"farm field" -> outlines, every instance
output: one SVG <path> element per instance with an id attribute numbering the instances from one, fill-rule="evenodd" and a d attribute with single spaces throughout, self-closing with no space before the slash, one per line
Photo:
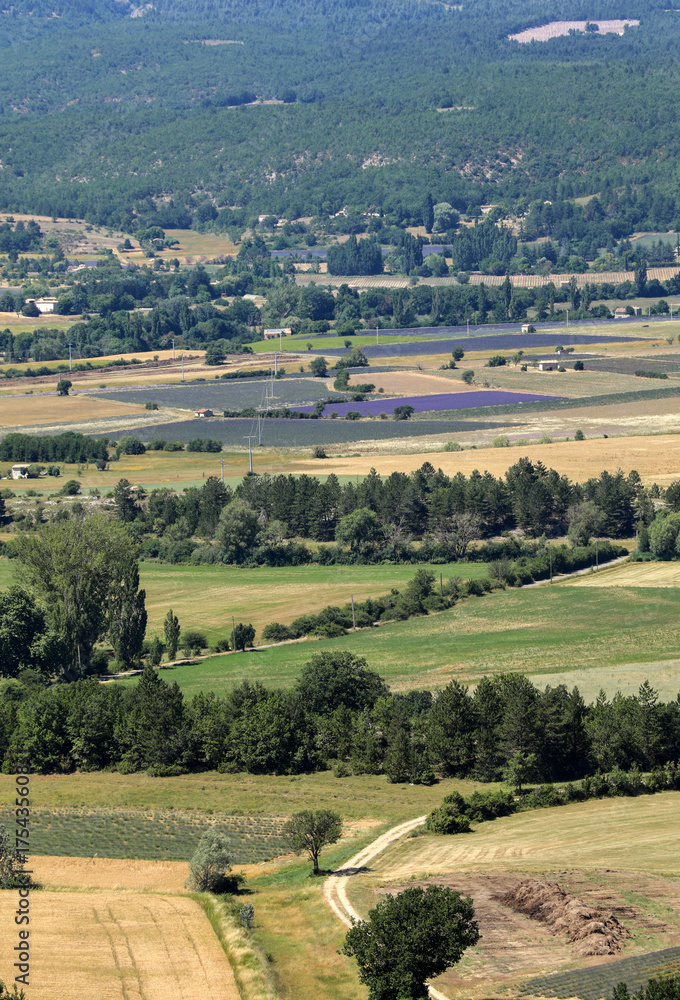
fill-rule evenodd
<path id="1" fill-rule="evenodd" d="M 55 856 L 187 861 L 191 858 L 205 829 L 211 825 L 228 839 L 230 853 L 237 864 L 264 862 L 289 852 L 282 834 L 284 818 L 273 816 L 238 816 L 228 813 L 211 812 L 209 816 L 194 811 L 168 810 L 139 810 L 66 808 L 48 809 L 38 806 L 31 812 L 31 836 L 32 852 L 44 855 Z M 0 823 L 9 827 L 14 819 L 12 812 L 0 808 Z"/>
<path id="2" fill-rule="evenodd" d="M 145 413 L 142 401 L 115 401 L 88 396 L 72 396 L 60 397 L 55 394 L 47 395 L 37 394 L 29 397 L 0 397 L 0 433 L 23 427 L 28 423 L 34 425 L 55 425 L 59 423 L 72 423 L 86 420 L 92 422 L 111 417 L 130 417 Z"/>
<path id="3" fill-rule="evenodd" d="M 383 891 L 401 891 L 407 884 L 437 882 L 472 895 L 482 935 L 480 942 L 461 962 L 434 982 L 449 997 L 489 997 L 505 989 L 513 996 L 528 979 L 562 970 L 609 968 L 610 957 L 580 957 L 564 934 L 504 906 L 497 897 L 528 878 L 558 884 L 588 905 L 617 915 L 632 936 L 616 958 L 639 955 L 680 944 L 680 888 L 675 840 L 680 813 L 680 793 L 670 792 L 650 798 L 601 800 L 524 813 L 475 826 L 471 835 L 442 837 L 426 836 L 403 840 L 379 856 L 369 871 L 350 878 L 347 897 L 362 915 Z"/>
<path id="4" fill-rule="evenodd" d="M 409 404 L 417 413 L 443 411 L 464 411 L 470 408 L 537 402 L 561 398 L 556 396 L 547 396 L 521 392 L 501 391 L 494 389 L 481 389 L 475 391 L 432 394 L 417 396 L 382 397 L 360 402 L 351 402 L 333 403 L 328 405 L 328 412 L 337 412 L 338 416 L 342 417 L 353 411 L 365 416 L 376 416 L 382 413 L 392 414 L 396 406 Z M 314 408 L 310 406 L 297 406 L 293 407 L 301 412 L 312 413 Z"/>
<path id="5" fill-rule="evenodd" d="M 316 444 L 354 444 L 361 441 L 402 439 L 430 434 L 454 434 L 467 431 L 490 430 L 506 426 L 506 420 L 500 421 L 491 414 L 489 422 L 477 420 L 424 420 L 416 422 L 406 421 L 376 421 L 309 420 L 289 418 L 269 418 L 262 421 L 262 445 L 267 448 L 310 448 Z M 210 418 L 199 422 L 195 419 L 128 427 L 126 431 L 148 440 L 155 438 L 186 441 L 196 438 L 213 438 L 232 448 L 244 442 L 247 435 L 257 435 L 257 418 L 236 418 L 228 419 Z M 260 465 L 255 471 L 264 471 Z M 94 436 L 105 436 L 101 433 Z"/>
<path id="6" fill-rule="evenodd" d="M 634 693 L 646 678 L 659 689 L 661 698 L 675 698 L 678 692 L 677 652 L 680 641 L 680 592 L 672 588 L 578 588 L 549 584 L 534 588 L 497 592 L 486 597 L 466 599 L 451 610 L 406 621 L 389 623 L 332 640 L 313 640 L 244 653 L 217 655 L 192 664 L 164 669 L 162 675 L 166 681 L 177 681 L 187 697 L 206 690 L 223 692 L 246 679 L 274 687 L 290 687 L 312 654 L 326 650 L 348 650 L 365 658 L 371 668 L 378 671 L 394 691 L 441 688 L 454 678 L 463 683 L 474 683 L 485 675 L 504 671 L 525 673 L 539 685 L 554 683 L 557 676 L 570 686 L 578 682 L 586 699 L 593 700 L 601 687 L 611 696 L 618 690 Z M 134 679 L 110 683 L 136 683 Z"/>
<path id="7" fill-rule="evenodd" d="M 146 591 L 146 606 L 148 614 L 147 636 L 163 635 L 163 621 L 170 606 L 184 628 L 197 628 L 204 631 L 211 643 L 231 634 L 231 617 L 254 623 L 259 643 L 262 628 L 271 621 L 287 624 L 303 613 L 317 611 L 329 604 L 349 603 L 352 592 L 357 601 L 387 593 L 393 586 L 400 590 L 416 573 L 418 566 L 414 565 L 261 567 L 253 568 L 221 565 L 170 565 L 143 561 L 140 565 L 140 584 Z M 434 567 L 437 573 L 469 579 L 488 575 L 487 563 L 456 563 Z M 9 586 L 14 578 L 13 563 L 7 559 L 0 559 L 0 590 Z"/>
<path id="8" fill-rule="evenodd" d="M 201 1000 L 208 995 L 231 1000 L 240 1000 L 234 975 L 222 947 L 199 903 L 192 899 L 180 896 L 101 891 L 94 893 L 44 890 L 33 894 L 31 902 L 31 929 L 36 948 L 31 961 L 31 996 L 37 1000 L 59 1000 L 70 993 L 84 1000 L 143 997 L 153 1000 L 179 995 L 186 1000 Z M 15 893 L 4 893 L 0 899 L 0 918 L 6 927 L 12 927 Z M 0 977 L 7 982 L 13 982 L 12 960 L 3 947 Z M 77 929 L 77 933 L 64 935 L 65 927 Z"/>
<path id="9" fill-rule="evenodd" d="M 588 438 L 584 441 L 558 441 L 544 445 L 538 441 L 526 441 L 515 447 L 502 448 L 485 446 L 450 452 L 440 450 L 436 440 L 423 438 L 412 443 L 420 446 L 415 453 L 405 454 L 392 449 L 390 454 L 374 446 L 371 453 L 364 443 L 358 445 L 365 453 L 351 456 L 331 454 L 321 465 L 323 472 L 340 475 L 367 475 L 373 467 L 384 477 L 395 471 L 410 472 L 419 469 L 425 459 L 448 475 L 454 475 L 460 471 L 468 476 L 474 469 L 500 476 L 521 457 L 527 456 L 534 462 L 540 462 L 575 481 L 582 482 L 593 476 L 597 477 L 605 469 L 613 471 L 621 467 L 626 474 L 635 468 L 646 483 L 658 482 L 666 484 L 680 477 L 680 434 L 664 434 L 634 435 L 618 438 Z M 558 414 L 538 414 L 528 426 L 537 429 L 541 426 L 550 433 L 558 433 L 565 410 Z M 295 466 L 297 471 L 310 474 L 321 466 L 308 458 L 299 458 Z M 526 429 L 508 428 L 515 436 L 524 435 Z M 671 403 L 659 400 L 659 409 Z M 454 440 L 465 440 L 457 435 Z"/>
<path id="10" fill-rule="evenodd" d="M 133 400 L 143 405 L 147 400 L 155 402 L 162 406 L 191 410 L 202 408 L 212 408 L 219 415 L 223 409 L 238 410 L 248 407 L 266 408 L 265 389 L 269 398 L 271 408 L 279 408 L 290 404 L 311 402 L 328 397 L 329 392 L 335 396 L 342 395 L 332 390 L 332 385 L 324 379 L 309 377 L 303 378 L 287 378 L 269 380 L 265 378 L 249 379 L 239 379 L 201 383 L 193 382 L 151 389 L 131 389 L 97 393 L 97 398 L 120 401 Z"/>
<path id="11" fill-rule="evenodd" d="M 589 577 L 577 578 L 564 582 L 567 586 L 593 586 L 596 582 L 599 587 L 650 587 L 657 588 L 664 587 L 673 588 L 680 587 L 680 561 L 650 561 L 649 562 L 621 564 L 601 572 L 596 581 Z"/>
<path id="12" fill-rule="evenodd" d="M 316 808 L 338 809 L 347 821 L 359 827 L 380 824 L 393 825 L 430 810 L 441 801 L 441 796 L 455 789 L 466 795 L 482 787 L 494 787 L 477 782 L 446 779 L 434 786 L 391 784 L 385 775 L 355 775 L 339 779 L 330 771 L 296 775 L 265 775 L 204 772 L 160 779 L 137 773 L 125 775 L 115 772 L 81 772 L 77 775 L 32 775 L 32 794 L 36 808 L 59 810 L 75 809 L 113 811 L 137 815 L 141 821 L 147 813 L 154 811 L 167 815 L 171 809 L 193 814 L 194 819 L 204 816 L 209 807 L 216 814 L 231 814 L 235 823 L 241 818 L 283 816 L 303 809 Z M 14 803 L 16 787 L 12 776 L 0 774 L 0 808 L 6 810 Z"/>

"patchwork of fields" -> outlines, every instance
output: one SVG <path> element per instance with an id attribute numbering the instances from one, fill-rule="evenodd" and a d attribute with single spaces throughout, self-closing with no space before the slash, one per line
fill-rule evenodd
<path id="1" fill-rule="evenodd" d="M 680 591 L 669 587 L 585 588 L 550 584 L 522 590 L 510 590 L 463 601 L 449 611 L 363 630 L 332 640 L 313 640 L 242 653 L 217 655 L 193 664 L 163 669 L 164 680 L 177 681 L 186 695 L 212 690 L 223 693 L 244 680 L 259 681 L 269 687 L 291 687 L 311 654 L 327 650 L 348 650 L 367 659 L 369 666 L 381 674 L 393 690 L 440 689 L 453 679 L 473 684 L 483 676 L 503 671 L 525 673 L 538 684 L 565 683 L 570 687 L 577 683 L 588 701 L 594 699 L 601 687 L 611 696 L 618 690 L 634 694 L 645 679 L 650 679 L 665 700 L 678 695 L 677 651 L 680 645 Z"/>

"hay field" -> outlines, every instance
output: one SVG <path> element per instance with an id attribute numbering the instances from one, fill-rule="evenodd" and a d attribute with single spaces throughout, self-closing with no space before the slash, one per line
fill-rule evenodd
<path id="1" fill-rule="evenodd" d="M 680 562 L 676 561 L 666 562 L 649 561 L 645 562 L 624 563 L 610 569 L 601 571 L 596 577 L 583 576 L 564 581 L 563 586 L 592 587 L 632 587 L 673 588 L 680 587 Z"/>
<path id="2" fill-rule="evenodd" d="M 636 870 L 672 876 L 680 876 L 680 864 L 677 851 L 677 832 L 680 825 L 680 792 L 665 792 L 648 797 L 594 800 L 546 809 L 538 809 L 476 825 L 473 834 L 447 837 L 427 836 L 402 842 L 376 863 L 382 879 L 401 880 L 426 873 L 448 874 L 460 871 L 496 869 L 530 871 L 577 869 L 599 869 L 605 864 L 609 869 Z"/>
<path id="3" fill-rule="evenodd" d="M 35 394 L 22 396 L 0 397 L 0 431 L 28 426 L 49 425 L 60 423 L 72 423 L 82 421 L 97 421 L 105 418 L 137 416 L 145 412 L 144 407 L 137 403 L 116 402 L 87 395 L 59 397 L 55 394 Z"/>
<path id="4" fill-rule="evenodd" d="M 632 935 L 625 945 L 624 954 L 630 956 L 680 944 L 680 885 L 676 843 L 680 809 L 680 793 L 668 792 L 649 798 L 590 801 L 552 809 L 541 809 L 477 825 L 468 835 L 404 839 L 378 857 L 369 871 L 350 878 L 348 885 L 348 900 L 364 914 L 384 891 L 399 892 L 414 882 L 445 884 L 472 896 L 482 936 L 479 944 L 465 955 L 461 963 L 434 982 L 449 997 L 488 997 L 507 992 L 514 996 L 526 978 L 563 969 L 597 966 L 622 956 L 579 958 L 565 935 L 500 903 L 498 896 L 528 877 L 557 883 L 589 906 L 615 914 Z"/>
<path id="5" fill-rule="evenodd" d="M 415 439 L 410 444 L 417 449 L 415 454 L 386 454 L 390 442 L 379 442 L 373 454 L 333 456 L 323 462 L 323 472 L 341 475 L 367 475 L 373 467 L 382 475 L 387 476 L 396 470 L 409 473 L 418 469 L 427 460 L 450 476 L 460 471 L 468 475 L 475 469 L 501 476 L 521 457 L 527 456 L 534 462 L 539 461 L 576 481 L 583 481 L 592 476 L 598 476 L 605 469 L 613 471 L 621 467 L 626 473 L 635 468 L 645 482 L 667 483 L 680 477 L 680 434 L 644 435 L 615 438 L 594 438 L 583 441 L 560 441 L 550 444 L 532 442 L 516 447 L 504 448 L 482 447 L 456 452 L 437 451 L 432 440 Z M 548 433 L 557 432 L 565 414 L 576 412 L 570 410 L 533 415 L 537 429 L 543 426 Z M 310 459 L 300 459 L 295 464 L 299 473 L 319 474 L 321 464 Z M 648 407 L 669 406 L 675 400 L 660 400 L 647 402 Z M 510 428 L 516 436 L 524 436 L 527 428 Z M 518 416 L 513 414 L 507 418 L 509 426 Z M 352 450 L 358 450 L 364 446 L 360 442 Z M 678 401 L 678 415 L 680 427 L 680 401 Z M 631 404 L 621 404 L 621 408 L 630 408 Z M 548 421 L 554 421 L 557 427 L 553 428 Z M 619 407 L 606 407 L 615 411 Z"/>
<path id="6" fill-rule="evenodd" d="M 67 996 L 76 996 L 81 1000 L 163 1000 L 171 996 L 189 1000 L 203 1000 L 207 996 L 236 1000 L 240 997 L 231 967 L 217 938 L 199 904 L 185 897 L 104 891 L 92 893 L 61 891 L 42 891 L 31 894 L 31 976 L 30 995 L 33 1000 L 62 1000 Z M 4 931 L 0 953 L 0 978 L 12 982 L 13 937 Z M 0 895 L 0 920 L 5 928 L 12 927 L 15 894 L 8 892 Z"/>
<path id="7" fill-rule="evenodd" d="M 350 387 L 366 382 L 373 382 L 377 388 L 383 387 L 387 395 L 431 395 L 440 393 L 469 392 L 472 387 L 461 381 L 459 372 L 457 378 L 430 374 L 426 372 L 402 371 L 371 373 L 370 369 L 365 373 L 356 373 L 350 376 L 349 383 Z M 332 389 L 332 381 L 327 385 Z"/>

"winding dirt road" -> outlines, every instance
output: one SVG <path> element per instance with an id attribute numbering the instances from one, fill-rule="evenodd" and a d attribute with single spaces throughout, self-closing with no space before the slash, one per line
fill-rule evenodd
<path id="1" fill-rule="evenodd" d="M 326 901 L 337 917 L 349 928 L 354 921 L 361 921 L 360 916 L 349 901 L 346 894 L 346 887 L 350 877 L 366 869 L 369 863 L 379 854 L 396 841 L 424 823 L 427 816 L 421 816 L 391 828 L 347 861 L 344 867 L 335 871 L 325 880 L 323 890 Z M 428 991 L 433 1000 L 449 1000 L 446 996 L 431 986 Z"/>

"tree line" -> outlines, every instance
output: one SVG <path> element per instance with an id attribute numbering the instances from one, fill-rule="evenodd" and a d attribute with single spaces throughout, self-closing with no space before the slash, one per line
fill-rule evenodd
<path id="1" fill-rule="evenodd" d="M 517 754 L 531 755 L 536 780 L 567 780 L 616 768 L 648 771 L 677 759 L 680 751 L 680 702 L 662 703 L 648 682 L 633 696 L 599 697 L 588 706 L 575 686 L 570 692 L 564 685 L 540 689 L 519 673 L 484 677 L 472 692 L 454 680 L 438 693 L 419 691 L 395 695 L 362 658 L 339 651 L 313 655 L 290 692 L 244 682 L 224 696 L 204 692 L 186 700 L 176 683 L 167 684 L 153 667 L 146 667 L 137 686 L 102 685 L 92 678 L 44 689 L 30 673 L 6 686 L 0 704 L 0 758 L 9 772 L 26 759 L 36 772 L 49 773 L 117 767 L 122 772 L 146 770 L 155 775 L 207 770 L 259 773 L 300 773 L 333 767 L 339 777 L 352 773 L 386 774 L 392 782 L 434 782 L 438 776 L 472 777 L 482 781 L 498 780 Z"/>
<path id="2" fill-rule="evenodd" d="M 472 543 L 518 528 L 528 537 L 568 535 L 573 544 L 587 546 L 592 537 L 625 538 L 654 521 L 654 488 L 644 488 L 637 473 L 606 472 L 579 485 L 538 463 L 522 458 L 501 477 L 475 472 L 450 477 L 427 462 L 413 474 L 395 473 L 383 478 L 374 470 L 360 481 L 341 484 L 333 473 L 324 481 L 312 476 L 246 476 L 235 490 L 211 476 L 202 487 L 188 487 L 180 495 L 167 488 L 155 489 L 143 500 L 127 481 L 121 481 L 114 492 L 116 516 L 127 524 L 146 556 L 172 561 L 187 559 L 248 565 L 272 560 L 273 564 L 304 562 L 310 558 L 300 539 L 336 543 L 345 552 L 344 560 L 357 562 L 430 560 L 438 563 L 474 556 Z M 493 559 L 515 559 L 535 553 L 508 539 L 502 547 L 491 550 Z M 322 549 L 316 554 L 317 561 L 335 561 L 340 552 Z"/>

